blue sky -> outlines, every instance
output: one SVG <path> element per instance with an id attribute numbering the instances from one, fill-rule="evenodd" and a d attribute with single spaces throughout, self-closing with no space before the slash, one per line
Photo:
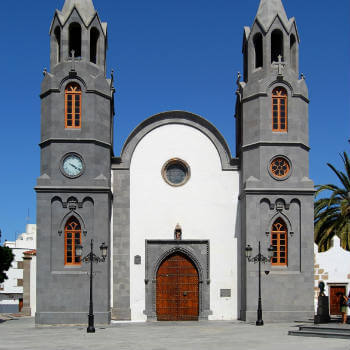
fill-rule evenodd
<path id="1" fill-rule="evenodd" d="M 94 3 L 102 21 L 108 22 L 109 28 L 108 72 L 115 69 L 116 89 L 116 107 L 115 154 L 119 155 L 121 148 L 129 133 L 145 118 L 165 110 L 187 110 L 200 115 L 212 122 L 225 137 L 231 149 L 231 154 L 235 155 L 235 131 L 234 127 L 235 83 L 237 71 L 242 71 L 242 57 L 241 50 L 244 25 L 252 25 L 260 0 L 233 1 L 229 0 L 173 0 L 95 0 Z M 13 240 L 17 234 L 24 231 L 29 208 L 30 222 L 35 223 L 35 193 L 33 188 L 39 175 L 40 154 L 38 144 L 40 140 L 40 86 L 43 68 L 49 68 L 49 39 L 48 30 L 56 8 L 61 10 L 64 0 L 38 0 L 34 1 L 3 1 L 1 8 L 2 53 L 0 60 L 3 71 L 2 76 L 0 145 L 2 162 L 0 174 L 0 227 L 3 239 Z M 340 152 L 349 151 L 350 125 L 349 93 L 350 71 L 349 19 L 350 5 L 349 0 L 325 1 L 283 0 L 289 17 L 296 17 L 301 40 L 300 55 L 300 70 L 305 74 L 310 94 L 310 177 L 318 184 L 337 181 L 325 162 L 341 167 Z"/>

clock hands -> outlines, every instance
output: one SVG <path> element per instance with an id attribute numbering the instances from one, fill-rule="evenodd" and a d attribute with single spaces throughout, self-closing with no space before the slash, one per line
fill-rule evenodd
<path id="1" fill-rule="evenodd" d="M 67 163 L 70 165 L 76 169 L 76 170 L 80 171 L 81 169 L 73 164 L 71 163 Z"/>

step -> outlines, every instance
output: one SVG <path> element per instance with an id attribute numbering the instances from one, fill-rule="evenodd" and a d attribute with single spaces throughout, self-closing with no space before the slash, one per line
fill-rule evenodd
<path id="1" fill-rule="evenodd" d="M 323 333 L 336 333 L 349 334 L 350 336 L 350 328 L 341 327 L 337 328 L 338 327 L 327 327 L 309 326 L 299 326 L 299 330 L 301 331 L 305 331 Z"/>
<path id="2" fill-rule="evenodd" d="M 295 336 L 314 337 L 330 338 L 345 339 L 350 339 L 350 334 L 340 333 L 334 333 L 332 332 L 328 333 L 309 331 L 304 331 L 298 330 L 300 331 L 290 331 L 289 330 L 288 335 Z"/>

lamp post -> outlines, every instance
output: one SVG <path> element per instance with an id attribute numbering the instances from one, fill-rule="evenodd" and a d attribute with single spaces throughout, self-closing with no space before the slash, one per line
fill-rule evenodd
<path id="1" fill-rule="evenodd" d="M 266 263 L 270 262 L 273 256 L 274 250 L 274 248 L 271 244 L 268 250 L 268 257 L 265 257 L 265 256 L 261 254 L 261 244 L 259 240 L 258 250 L 258 254 L 253 257 L 251 256 L 253 248 L 249 245 L 245 248 L 245 253 L 246 257 L 249 262 L 258 263 L 259 268 L 258 279 L 258 289 L 259 291 L 258 302 L 257 317 L 256 326 L 263 326 L 264 324 L 262 317 L 262 311 L 261 290 L 261 263 Z"/>
<path id="2" fill-rule="evenodd" d="M 88 324 L 87 333 L 94 333 L 95 331 L 94 325 L 93 302 L 93 263 L 103 262 L 106 260 L 108 247 L 105 243 L 102 243 L 100 247 L 101 257 L 98 256 L 93 253 L 93 239 L 91 239 L 90 247 L 91 245 L 90 253 L 83 257 L 81 257 L 82 255 L 83 246 L 79 244 L 75 246 L 75 253 L 77 257 L 80 257 L 80 261 L 84 261 L 86 263 L 90 263 L 90 298 L 89 305 Z"/>

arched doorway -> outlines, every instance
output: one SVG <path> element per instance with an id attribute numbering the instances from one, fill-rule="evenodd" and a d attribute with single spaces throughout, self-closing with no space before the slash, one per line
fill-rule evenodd
<path id="1" fill-rule="evenodd" d="M 156 295 L 156 304 L 157 320 L 162 321 L 185 321 L 198 320 L 199 308 L 199 278 L 197 269 L 189 258 L 183 254 L 179 253 L 174 253 L 162 262 L 157 272 Z"/>

